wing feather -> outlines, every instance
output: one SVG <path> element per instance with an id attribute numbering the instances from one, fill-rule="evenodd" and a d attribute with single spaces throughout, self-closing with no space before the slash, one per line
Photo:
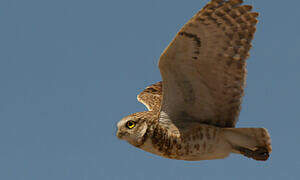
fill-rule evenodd
<path id="1" fill-rule="evenodd" d="M 158 83 L 150 85 L 151 86 L 146 87 L 146 89 L 141 92 L 137 97 L 138 101 L 142 103 L 146 106 L 149 111 L 156 111 L 158 112 L 160 110 L 162 98 L 162 82 L 158 82 Z"/>
<path id="2" fill-rule="evenodd" d="M 172 121 L 184 121 L 189 120 L 196 121 L 222 127 L 234 127 L 237 121 L 240 109 L 245 84 L 246 72 L 246 60 L 249 55 L 249 51 L 251 47 L 251 41 L 255 33 L 258 13 L 251 11 L 252 7 L 248 5 L 241 5 L 243 0 L 231 0 L 227 1 L 219 0 L 212 0 L 190 20 L 186 23 L 160 57 L 159 66 L 163 81 L 163 100 L 161 110 L 161 116 L 171 118 Z M 162 117 L 160 121 L 165 120 Z"/>

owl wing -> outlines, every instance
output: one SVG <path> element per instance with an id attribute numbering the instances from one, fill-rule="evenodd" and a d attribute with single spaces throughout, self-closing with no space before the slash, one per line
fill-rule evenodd
<path id="1" fill-rule="evenodd" d="M 213 0 L 189 20 L 181 29 L 173 40 L 162 54 L 159 61 L 159 66 L 163 81 L 163 99 L 160 117 L 160 122 L 169 119 L 173 121 L 194 121 L 222 127 L 234 127 L 239 115 L 240 107 L 244 89 L 246 74 L 246 59 L 249 55 L 249 51 L 256 27 L 258 13 L 251 12 L 252 6 L 248 5 L 241 5 L 242 0 Z"/>
<path id="2" fill-rule="evenodd" d="M 142 103 L 146 106 L 149 111 L 159 111 L 161 106 L 162 96 L 162 82 L 158 82 L 158 83 L 150 85 L 151 86 L 146 87 L 146 89 L 141 92 L 137 97 L 138 101 Z"/>

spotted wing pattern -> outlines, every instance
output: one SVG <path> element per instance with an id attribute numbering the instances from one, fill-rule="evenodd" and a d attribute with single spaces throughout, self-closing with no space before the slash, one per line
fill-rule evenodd
<path id="1" fill-rule="evenodd" d="M 138 101 L 142 103 L 146 106 L 149 111 L 159 111 L 161 106 L 162 96 L 162 82 L 158 82 L 158 83 L 150 85 L 137 96 Z"/>
<path id="2" fill-rule="evenodd" d="M 243 94 L 246 76 L 246 60 L 249 55 L 251 44 L 256 28 L 258 12 L 251 12 L 252 6 L 248 5 L 241 5 L 243 0 L 212 0 L 190 20 L 186 23 L 160 57 L 159 66 L 163 81 L 163 98 L 160 121 L 170 119 L 173 121 L 196 121 L 212 125 L 223 127 L 234 127 L 238 117 Z"/>

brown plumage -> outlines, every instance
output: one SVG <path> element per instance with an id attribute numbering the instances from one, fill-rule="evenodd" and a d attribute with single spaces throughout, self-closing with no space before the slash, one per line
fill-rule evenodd
<path id="1" fill-rule="evenodd" d="M 252 7 L 248 5 L 241 5 L 243 0 L 213 0 L 201 10 L 185 24 L 162 54 L 159 61 L 159 67 L 163 81 L 149 86 L 137 96 L 138 100 L 146 106 L 149 111 L 137 113 L 123 118 L 118 124 L 118 137 L 127 141 L 133 145 L 147 151 L 164 157 L 185 160 L 198 160 L 224 158 L 231 153 L 238 153 L 257 160 L 267 160 L 271 151 L 270 136 L 265 128 L 234 128 L 239 116 L 246 76 L 246 60 L 249 55 L 252 40 L 255 33 L 258 13 L 251 11 Z M 127 123 L 133 122 L 135 127 L 129 129 Z"/>
<path id="2" fill-rule="evenodd" d="M 142 103 L 147 107 L 149 111 L 159 111 L 160 109 L 162 98 L 162 82 L 157 82 L 159 83 L 154 84 L 150 86 L 149 86 L 137 96 L 138 101 Z"/>

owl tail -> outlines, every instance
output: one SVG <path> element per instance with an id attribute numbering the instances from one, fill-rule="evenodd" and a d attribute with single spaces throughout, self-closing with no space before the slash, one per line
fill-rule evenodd
<path id="1" fill-rule="evenodd" d="M 269 158 L 269 154 L 271 153 L 272 149 L 271 144 L 271 140 L 270 136 L 268 132 L 265 128 L 224 128 L 224 135 L 225 137 L 232 146 L 233 148 L 232 152 L 235 153 L 241 154 L 247 157 L 252 158 L 256 160 L 265 161 Z"/>

